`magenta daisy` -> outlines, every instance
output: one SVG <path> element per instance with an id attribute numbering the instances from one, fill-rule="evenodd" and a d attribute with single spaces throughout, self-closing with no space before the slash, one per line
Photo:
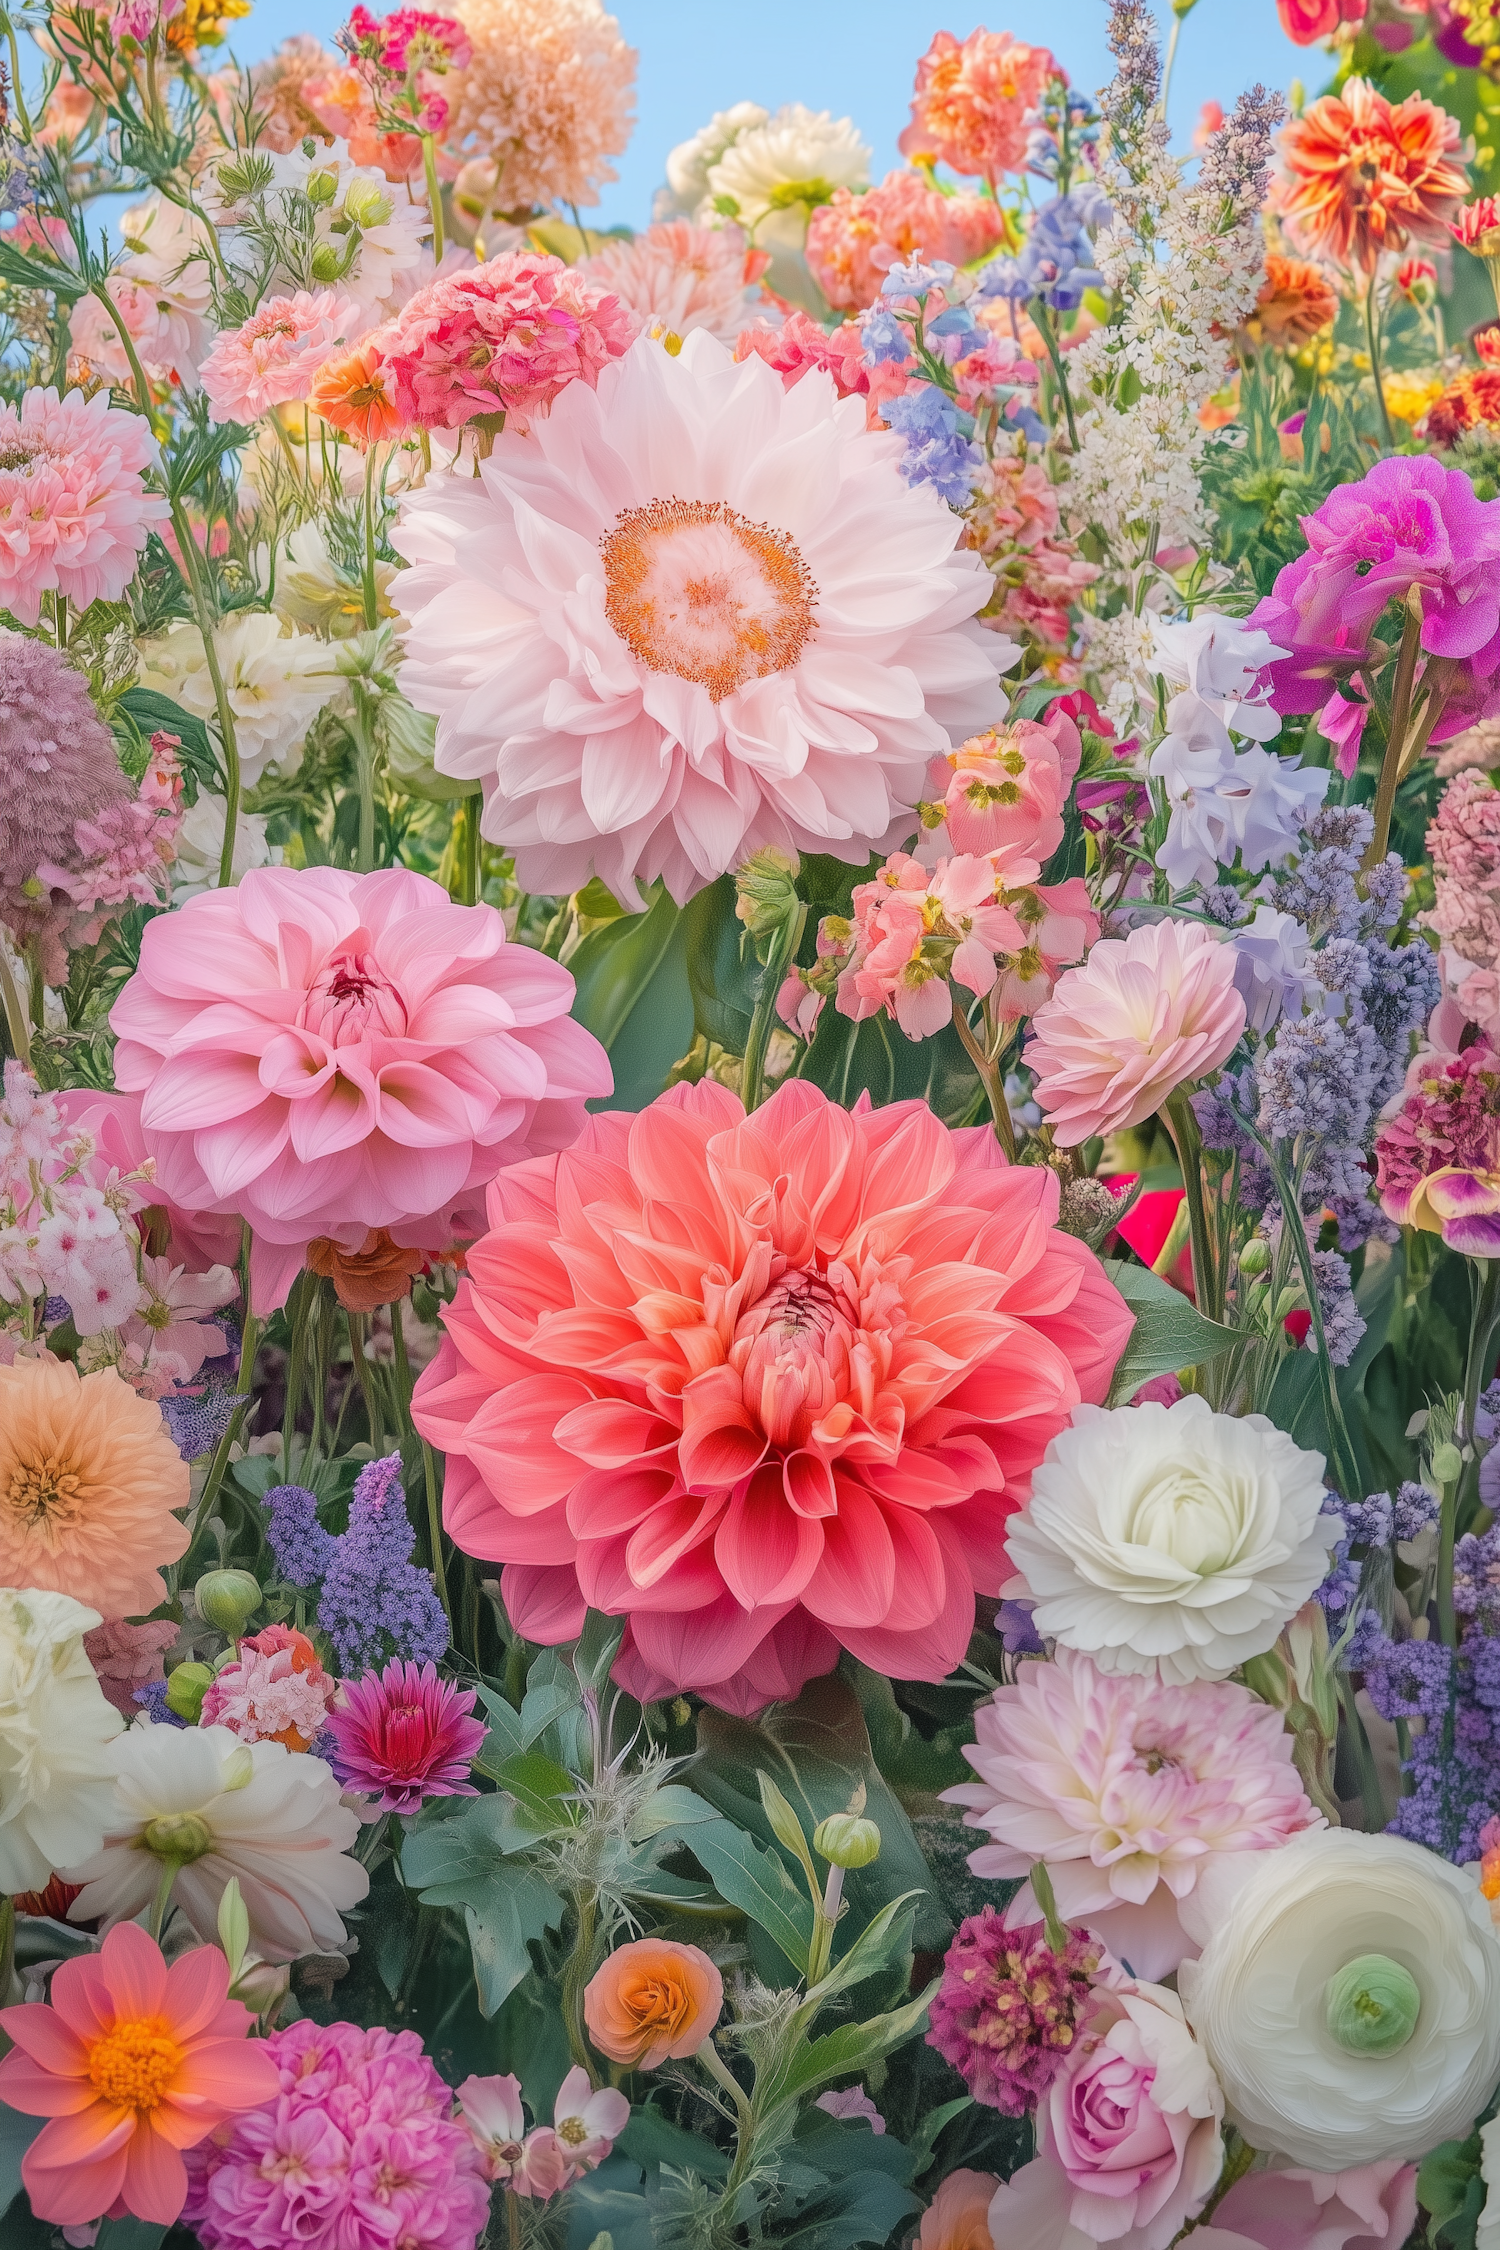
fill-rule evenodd
<path id="1" fill-rule="evenodd" d="M 421 1666 L 396 1658 L 381 1673 L 369 1672 L 358 1682 L 345 1682 L 343 1703 L 328 1712 L 327 1727 L 337 1742 L 330 1761 L 338 1778 L 352 1791 L 379 1796 L 379 1812 L 413 1813 L 427 1796 L 478 1794 L 468 1780 L 471 1761 L 486 1733 L 485 1724 L 471 1717 L 477 1696 L 440 1678 L 432 1661 Z"/>

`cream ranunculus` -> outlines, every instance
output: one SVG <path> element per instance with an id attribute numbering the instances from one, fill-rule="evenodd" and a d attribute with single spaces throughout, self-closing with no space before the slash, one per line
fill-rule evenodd
<path id="1" fill-rule="evenodd" d="M 82 1635 L 102 1622 L 98 1613 L 60 1592 L 5 1588 L 0 1591 L 0 1895 L 43 1889 L 56 1869 L 98 1849 L 113 1805 L 114 1740 L 123 1730 L 124 1720 L 105 1698 L 83 1647 Z"/>
<path id="2" fill-rule="evenodd" d="M 1473 1876 L 1403 1839 L 1339 1829 L 1311 1831 L 1274 1852 L 1223 1858 L 1206 1870 L 1182 1917 L 1204 1948 L 1199 1960 L 1181 1965 L 1178 1981 L 1187 2015 L 1225 2090 L 1229 2116 L 1252 2145 L 1324 2174 L 1383 2159 L 1418 2160 L 1440 2141 L 1464 2137 L 1500 2079 L 1500 1944 Z"/>
<path id="3" fill-rule="evenodd" d="M 1033 1475 L 1031 1500 L 1008 1527 L 1008 1552 L 1034 1599 L 1037 1632 L 1087 1653 L 1104 1672 L 1155 1672 L 1171 1683 L 1222 1677 L 1267 1648 L 1327 1573 L 1330 1552 L 1343 1531 L 1340 1517 L 1322 1514 L 1324 1457 L 1303 1450 L 1263 1416 L 1218 1416 L 1196 1395 L 1166 1407 L 1154 1404 L 1114 1410 L 1082 1405 Z"/>

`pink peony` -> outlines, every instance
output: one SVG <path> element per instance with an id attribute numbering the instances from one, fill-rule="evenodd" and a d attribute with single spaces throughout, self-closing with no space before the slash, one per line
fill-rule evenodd
<path id="1" fill-rule="evenodd" d="M 1236 957 L 1233 946 L 1222 945 L 1201 925 L 1165 920 L 1136 927 L 1125 940 L 1105 940 L 1095 946 L 1082 966 L 1068 971 L 1036 1016 L 1024 1059 L 1037 1078 L 1036 1096 L 1061 1147 L 1075 1147 L 1095 1135 L 1126 1129 L 1151 1117 L 1178 1088 L 1202 1077 L 1224 1062 L 1245 1030 L 1245 1004 L 1234 984 Z"/>
<path id="2" fill-rule="evenodd" d="M 1194 2246 L 1203 2250 L 1402 2250 L 1417 2222 L 1417 2167 L 1388 2159 L 1329 2175 L 1298 2169 L 1258 2171 L 1235 2183 L 1213 2211 L 1212 2224 L 1194 2234 Z"/>
<path id="3" fill-rule="evenodd" d="M 1061 74 L 1048 49 L 1018 43 L 1009 32 L 993 33 L 980 28 L 961 43 L 949 32 L 939 31 L 918 65 L 911 121 L 896 144 L 905 157 L 945 162 L 958 173 L 985 177 L 992 187 L 1003 172 L 1020 170 L 1025 157 L 1029 113 L 1035 109 L 1050 78 Z"/>
<path id="4" fill-rule="evenodd" d="M 416 1424 L 448 1457 L 443 1511 L 465 1551 L 503 1563 L 502 1591 L 516 1630 L 547 1645 L 576 1637 L 587 1606 L 631 1618 L 619 1674 L 642 1699 L 687 1687 L 741 1710 L 790 1694 L 835 1660 L 839 1646 L 895 1677 L 941 1679 L 960 1660 L 972 1627 L 974 1589 L 999 1586 L 1005 1521 L 1027 1492 L 1030 1472 L 1079 1399 L 1102 1397 L 1131 1320 L 1089 1251 L 1055 1229 L 1058 1183 L 1045 1168 L 1007 1168 L 990 1129 L 949 1132 L 921 1102 L 845 1112 L 804 1081 L 787 1083 L 748 1121 L 734 1095 L 711 1081 L 672 1089 L 639 1115 L 599 1114 L 569 1153 L 510 1168 L 490 1190 L 491 1232 L 472 1248 L 439 1356 L 417 1384 Z"/>
<path id="5" fill-rule="evenodd" d="M 379 1796 L 378 1811 L 413 1813 L 427 1797 L 477 1794 L 469 1779 L 471 1763 L 485 1736 L 485 1724 L 472 1717 L 477 1695 L 440 1678 L 432 1661 L 421 1666 L 396 1658 L 379 1674 L 368 1672 L 360 1682 L 345 1682 L 341 1703 L 328 1714 L 328 1728 L 336 1743 L 329 1762 L 347 1790 Z"/>
<path id="6" fill-rule="evenodd" d="M 304 291 L 267 300 L 237 329 L 221 333 L 199 371 L 214 421 L 250 424 L 276 404 L 306 399 L 320 364 L 337 350 L 355 341 L 369 321 L 354 301 L 331 289 L 312 293 Z"/>
<path id="7" fill-rule="evenodd" d="M 83 1635 L 83 1647 L 107 1701 L 132 1721 L 140 1714 L 135 1690 L 164 1677 L 164 1652 L 178 1639 L 179 1627 L 173 1620 L 136 1623 L 115 1619 L 104 1621 Z"/>
<path id="8" fill-rule="evenodd" d="M 612 242 L 580 264 L 579 271 L 610 292 L 641 323 L 660 322 L 667 332 L 682 336 L 701 328 L 733 347 L 760 294 L 760 277 L 769 262 L 769 254 L 750 247 L 738 226 L 702 227 L 683 219 L 653 225 L 630 241 Z"/>
<path id="9" fill-rule="evenodd" d="M 994 199 L 967 190 L 946 196 L 914 170 L 892 170 L 880 185 L 858 193 L 842 186 L 810 215 L 806 243 L 807 261 L 829 305 L 840 311 L 859 311 L 876 302 L 890 266 L 917 258 L 965 266 L 1003 240 L 1004 217 Z"/>
<path id="10" fill-rule="evenodd" d="M 83 392 L 30 389 L 17 406 L 0 403 L 0 605 L 25 626 L 37 625 L 42 593 L 58 590 L 81 611 L 97 600 L 118 601 L 133 576 L 151 527 L 169 514 L 166 498 L 146 491 L 143 472 L 158 460 L 157 443 L 145 418 L 111 407 L 105 389 L 86 399 Z"/>
<path id="11" fill-rule="evenodd" d="M 965 1823 L 994 1839 L 971 1854 L 970 1867 L 985 1879 L 1014 1879 L 1045 1859 L 1063 1919 L 1085 1920 L 1116 1956 L 1146 1976 L 1164 1976 L 1194 1949 L 1176 1913 L 1214 1854 L 1274 1849 L 1304 1829 L 1324 1824 L 1305 1795 L 1280 1714 L 1235 1683 L 1200 1681 L 1178 1688 L 1141 1674 L 1102 1675 L 1086 1657 L 1060 1648 L 1053 1663 L 1024 1663 L 1014 1686 L 1003 1686 L 975 1712 L 976 1742 L 964 1751 L 980 1778 L 946 1793 L 967 1808 Z M 1038 1912 L 1027 1885 L 1007 1913 L 1018 1924 Z"/>

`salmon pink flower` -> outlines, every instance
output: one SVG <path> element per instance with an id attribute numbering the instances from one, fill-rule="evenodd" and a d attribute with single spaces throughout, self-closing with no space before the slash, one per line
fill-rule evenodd
<path id="1" fill-rule="evenodd" d="M 1014 721 L 971 738 L 944 759 L 934 760 L 933 783 L 945 791 L 940 807 L 953 850 L 960 853 L 999 853 L 1036 860 L 1039 870 L 1063 839 L 1062 810 L 1081 763 L 1081 743 L 1076 726 L 1066 714 L 1056 713 L 1046 725 L 1026 720 Z M 935 818 L 939 806 L 924 807 L 924 818 Z"/>
<path id="2" fill-rule="evenodd" d="M 159 458 L 156 442 L 143 416 L 110 407 L 107 389 L 88 398 L 79 390 L 30 389 L 18 406 L 0 403 L 0 605 L 28 628 L 37 625 L 43 591 L 59 591 L 82 612 L 97 600 L 118 601 L 133 576 L 153 524 L 168 516 L 167 499 L 146 491 L 143 472 Z"/>
<path id="3" fill-rule="evenodd" d="M 1323 257 L 1368 276 L 1383 251 L 1401 252 L 1412 242 L 1442 244 L 1466 194 L 1467 175 L 1458 156 L 1461 134 L 1458 120 L 1416 92 L 1395 106 L 1363 77 L 1347 79 L 1337 94 L 1324 95 L 1284 128 L 1279 138 L 1284 172 L 1273 193 L 1273 204 L 1293 245 L 1310 258 Z"/>
<path id="4" fill-rule="evenodd" d="M 621 1944 L 608 1957 L 584 1990 L 584 2015 L 592 2042 L 609 2060 L 637 2069 L 654 2070 L 667 2060 L 695 2055 L 711 2036 L 723 2007 L 723 1979 L 709 1956 L 696 1946 L 656 1937 Z"/>
<path id="5" fill-rule="evenodd" d="M 278 2074 L 266 2046 L 246 2040 L 253 2020 L 247 2008 L 228 1998 L 229 1964 L 216 1946 L 195 1947 L 167 1966 L 158 1945 L 133 1923 L 110 1931 L 98 1955 L 67 1960 L 53 1974 L 50 2005 L 31 2004 L 0 2010 L 0 2025 L 15 2044 L 0 2064 L 0 2098 L 15 2111 L 49 2119 L 22 2159 L 22 2177 L 38 2219 L 79 2227 L 106 2215 L 171 2226 L 187 2201 L 188 2180 L 180 2151 L 194 2147 L 229 2118 L 275 2098 Z"/>
<path id="6" fill-rule="evenodd" d="M 918 66 L 911 121 L 897 143 L 903 156 L 946 162 L 958 173 L 983 176 L 993 186 L 1001 173 L 1020 170 L 1025 160 L 1030 113 L 1036 109 L 1048 81 L 1062 74 L 1047 48 L 1018 43 L 1010 33 L 977 30 L 961 43 L 949 31 L 938 32 Z"/>
<path id="7" fill-rule="evenodd" d="M 618 1674 L 642 1698 L 689 1687 L 736 1709 L 792 1694 L 844 1648 L 897 1678 L 942 1679 L 960 1659 L 972 1629 L 974 1590 L 999 1591 L 1005 1523 L 1028 1491 L 1030 1472 L 1080 1400 L 1102 1399 L 1131 1320 L 1090 1251 L 1056 1229 L 1058 1182 L 1048 1169 L 1007 1167 L 990 1128 L 951 1132 L 920 1102 L 846 1112 L 802 1080 L 786 1084 L 749 1119 L 730 1092 L 708 1081 L 671 1090 L 638 1115 L 598 1114 L 568 1154 L 509 1168 L 490 1190 L 491 1232 L 472 1247 L 439 1356 L 417 1384 L 416 1425 L 448 1455 L 443 1509 L 450 1533 L 467 1552 L 503 1563 L 503 1597 L 518 1632 L 552 1645 L 577 1636 L 587 1606 L 630 1618 Z"/>
<path id="8" fill-rule="evenodd" d="M 807 261 L 830 306 L 842 311 L 860 311 L 876 302 L 891 266 L 918 258 L 965 267 L 1004 238 L 1004 218 L 993 198 L 967 190 L 946 196 L 915 170 L 893 170 L 879 186 L 857 193 L 843 186 L 810 217 L 806 246 Z"/>
<path id="9" fill-rule="evenodd" d="M 346 354 L 334 355 L 321 361 L 308 393 L 310 408 L 320 418 L 364 448 L 402 436 L 406 424 L 396 402 L 394 377 L 382 358 L 378 342 L 371 339 Z"/>
<path id="10" fill-rule="evenodd" d="M 330 1756 L 333 1769 L 347 1790 L 379 1795 L 379 1811 L 413 1813 L 426 1797 L 476 1794 L 469 1780 L 471 1762 L 485 1737 L 485 1725 L 471 1716 L 477 1695 L 440 1678 L 432 1661 L 421 1666 L 396 1658 L 379 1674 L 369 1671 L 361 1681 L 345 1683 L 342 1701 L 328 1715 L 327 1725 L 336 1745 Z"/>

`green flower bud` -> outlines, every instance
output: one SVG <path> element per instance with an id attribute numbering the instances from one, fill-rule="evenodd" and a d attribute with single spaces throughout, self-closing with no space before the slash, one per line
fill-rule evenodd
<path id="1" fill-rule="evenodd" d="M 189 1662 L 177 1665 L 168 1677 L 166 1699 L 168 1708 L 192 1726 L 198 1723 L 204 1696 L 214 1677 L 211 1667 L 201 1663 Z"/>
<path id="2" fill-rule="evenodd" d="M 323 243 L 314 250 L 310 263 L 314 279 L 321 283 L 327 284 L 342 278 L 352 263 L 356 246 L 352 243 L 342 254 L 330 244 Z"/>
<path id="3" fill-rule="evenodd" d="M 872 1863 L 879 1855 L 881 1840 L 879 1828 L 873 1821 L 846 1812 L 830 1816 L 821 1822 L 814 1832 L 813 1845 L 818 1854 L 832 1864 L 845 1869 L 857 1869 Z"/>
<path id="4" fill-rule="evenodd" d="M 141 1841 L 144 1848 L 158 1858 L 187 1865 L 202 1857 L 212 1849 L 214 1840 L 209 1824 L 197 1813 L 162 1814 L 148 1823 L 142 1833 Z"/>
<path id="5" fill-rule="evenodd" d="M 800 907 L 795 885 L 800 864 L 797 858 L 772 845 L 753 853 L 736 874 L 736 914 L 755 939 L 770 938 Z"/>
<path id="6" fill-rule="evenodd" d="M 1268 1269 L 1271 1256 L 1269 1245 L 1259 1236 L 1250 1239 L 1241 1250 L 1238 1262 L 1240 1274 L 1252 1276 L 1262 1274 Z"/>
<path id="7" fill-rule="evenodd" d="M 384 225 L 392 218 L 393 204 L 390 198 L 371 182 L 354 181 L 349 187 L 344 198 L 343 209 L 345 216 L 361 228 L 367 230 Z"/>
<path id="8" fill-rule="evenodd" d="M 1439 1445 L 1432 1454 L 1430 1466 L 1432 1474 L 1439 1484 L 1446 1485 L 1456 1482 L 1461 1475 L 1463 1463 L 1458 1447 L 1450 1442 Z"/>
<path id="9" fill-rule="evenodd" d="M 261 1606 L 262 1596 L 260 1585 L 254 1575 L 242 1569 L 221 1569 L 208 1573 L 198 1581 L 194 1591 L 194 1600 L 200 1617 L 232 1639 L 239 1639 L 249 1620 Z"/>
<path id="10" fill-rule="evenodd" d="M 1382 1954 L 1367 1954 L 1354 1958 L 1325 1985 L 1326 2019 L 1330 2034 L 1348 2053 L 1379 2058 L 1396 2052 L 1412 2037 L 1422 2007 L 1419 1989 L 1409 1970 Z"/>
<path id="11" fill-rule="evenodd" d="M 338 181 L 336 172 L 320 169 L 310 174 L 305 184 L 305 193 L 309 202 L 316 207 L 332 204 L 337 193 Z"/>

